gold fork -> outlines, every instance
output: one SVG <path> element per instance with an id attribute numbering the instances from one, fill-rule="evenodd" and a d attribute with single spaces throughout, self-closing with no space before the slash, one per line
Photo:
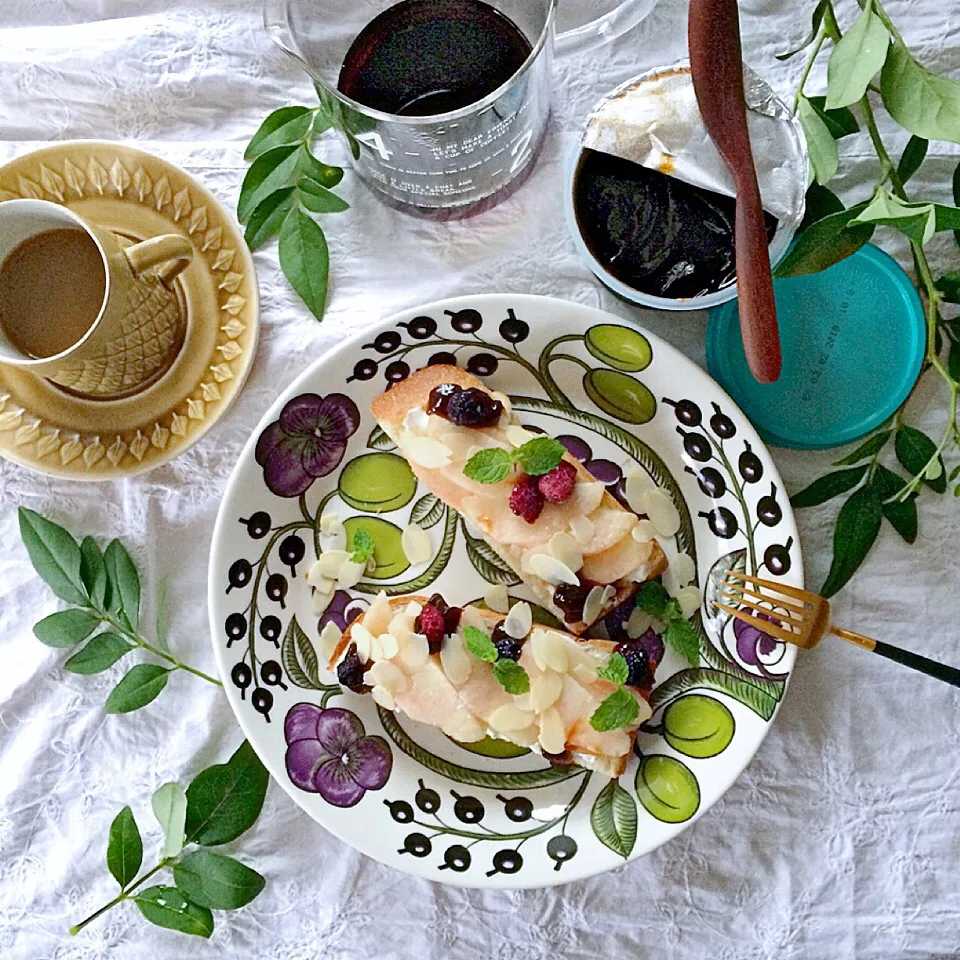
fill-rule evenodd
<path id="1" fill-rule="evenodd" d="M 718 594 L 733 605 L 714 600 L 713 605 L 741 621 L 757 628 L 774 638 L 808 649 L 815 647 L 826 633 L 830 633 L 867 650 L 960 688 L 960 670 L 896 646 L 833 625 L 830 618 L 830 604 L 824 597 L 793 586 L 726 570 L 726 579 Z M 779 624 L 756 615 L 758 611 L 777 620 Z"/>

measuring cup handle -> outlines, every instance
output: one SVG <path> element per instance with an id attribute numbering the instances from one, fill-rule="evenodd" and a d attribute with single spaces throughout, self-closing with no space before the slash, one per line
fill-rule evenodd
<path id="1" fill-rule="evenodd" d="M 312 74 L 310 67 L 297 51 L 289 25 L 289 21 L 287 13 L 287 0 L 264 0 L 263 9 L 263 21 L 266 31 L 275 44 L 286 54 L 302 67 Z"/>
<path id="2" fill-rule="evenodd" d="M 554 49 L 557 54 L 563 56 L 578 54 L 597 48 L 615 40 L 634 27 L 647 17 L 656 4 L 658 0 L 624 0 L 619 6 L 605 15 L 575 28 L 556 34 Z M 558 0 L 560 6 L 566 0 Z M 268 4 L 275 0 L 267 0 Z"/>

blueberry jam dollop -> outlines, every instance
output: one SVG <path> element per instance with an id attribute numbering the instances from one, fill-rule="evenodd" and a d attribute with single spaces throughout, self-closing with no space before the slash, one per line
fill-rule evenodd
<path id="1" fill-rule="evenodd" d="M 486 392 L 478 388 L 469 388 L 465 389 L 453 384 L 440 384 L 430 392 L 426 409 L 428 414 L 441 416 L 458 426 L 478 428 L 492 426 L 497 423 L 504 410 L 502 403 L 494 399 Z"/>

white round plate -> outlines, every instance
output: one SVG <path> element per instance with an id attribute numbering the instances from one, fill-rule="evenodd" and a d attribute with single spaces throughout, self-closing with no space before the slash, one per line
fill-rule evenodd
<path id="1" fill-rule="evenodd" d="M 681 514 L 681 530 L 663 545 L 672 559 L 683 551 L 696 560 L 697 581 L 709 599 L 729 567 L 802 586 L 802 566 L 796 528 L 778 472 L 755 431 L 725 393 L 699 368 L 659 338 L 597 310 L 545 297 L 486 294 L 444 301 L 403 312 L 321 358 L 280 396 L 251 438 L 230 481 L 217 520 L 209 570 L 209 606 L 217 662 L 240 725 L 275 779 L 311 817 L 358 850 L 394 867 L 434 880 L 469 886 L 507 888 L 553 885 L 607 871 L 656 848 L 689 825 L 723 794 L 758 749 L 784 693 L 796 651 L 750 628 L 740 630 L 706 603 L 694 622 L 700 634 L 700 663 L 694 668 L 669 648 L 657 669 L 652 718 L 641 730 L 635 756 L 618 782 L 574 767 L 551 767 L 535 753 L 495 757 L 498 743 L 463 747 L 432 729 L 380 709 L 370 698 L 343 689 L 318 659 L 317 640 L 326 617 L 343 624 L 383 588 L 391 595 L 440 592 L 453 604 L 481 598 L 491 581 L 511 584 L 510 594 L 526 596 L 502 561 L 418 483 L 369 413 L 370 403 L 384 388 L 430 362 L 458 362 L 510 397 L 523 423 L 557 437 L 616 493 L 618 477 L 639 465 L 671 498 Z M 303 575 L 319 552 L 318 517 L 336 510 L 350 534 L 361 526 L 377 543 L 377 571 L 349 593 L 340 592 L 320 622 Z M 408 568 L 398 541 L 411 519 L 428 529 L 435 549 L 429 562 Z M 356 407 L 353 417 L 328 418 L 329 412 Z M 359 425 L 348 437 L 335 431 L 343 423 Z"/>

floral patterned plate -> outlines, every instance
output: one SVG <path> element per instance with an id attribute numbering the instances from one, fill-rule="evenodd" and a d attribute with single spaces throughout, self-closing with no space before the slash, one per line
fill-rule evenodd
<path id="1" fill-rule="evenodd" d="M 439 302 L 400 314 L 321 358 L 279 398 L 249 442 L 229 484 L 216 525 L 209 572 L 209 602 L 216 659 L 240 725 L 274 777 L 310 816 L 357 849 L 385 863 L 430 879 L 470 886 L 515 888 L 561 883 L 605 871 L 650 851 L 681 831 L 723 794 L 754 754 L 779 706 L 796 651 L 705 607 L 695 620 L 700 636 L 700 663 L 695 669 L 670 650 L 656 673 L 652 718 L 641 730 L 634 759 L 618 782 L 574 767 L 551 767 L 537 755 L 497 740 L 462 745 L 342 688 L 318 659 L 317 636 L 328 618 L 343 626 L 382 589 L 391 595 L 439 591 L 456 604 L 482 597 L 489 583 L 507 583 L 512 595 L 525 596 L 510 569 L 449 509 L 421 487 L 368 412 L 371 401 L 384 389 L 429 362 L 458 363 L 508 395 L 524 424 L 558 437 L 614 495 L 622 496 L 624 471 L 641 467 L 671 497 L 682 517 L 680 530 L 664 549 L 691 554 L 708 601 L 728 567 L 803 584 L 797 532 L 776 468 L 752 426 L 716 384 L 695 365 L 661 340 L 597 310 L 540 296 L 484 295 Z M 376 570 L 350 592 L 339 592 L 321 619 L 314 614 L 304 574 L 320 551 L 319 516 L 336 509 L 350 536 L 363 529 L 376 540 Z M 428 562 L 411 567 L 401 548 L 401 531 L 412 520 L 428 530 L 435 548 Z"/>

